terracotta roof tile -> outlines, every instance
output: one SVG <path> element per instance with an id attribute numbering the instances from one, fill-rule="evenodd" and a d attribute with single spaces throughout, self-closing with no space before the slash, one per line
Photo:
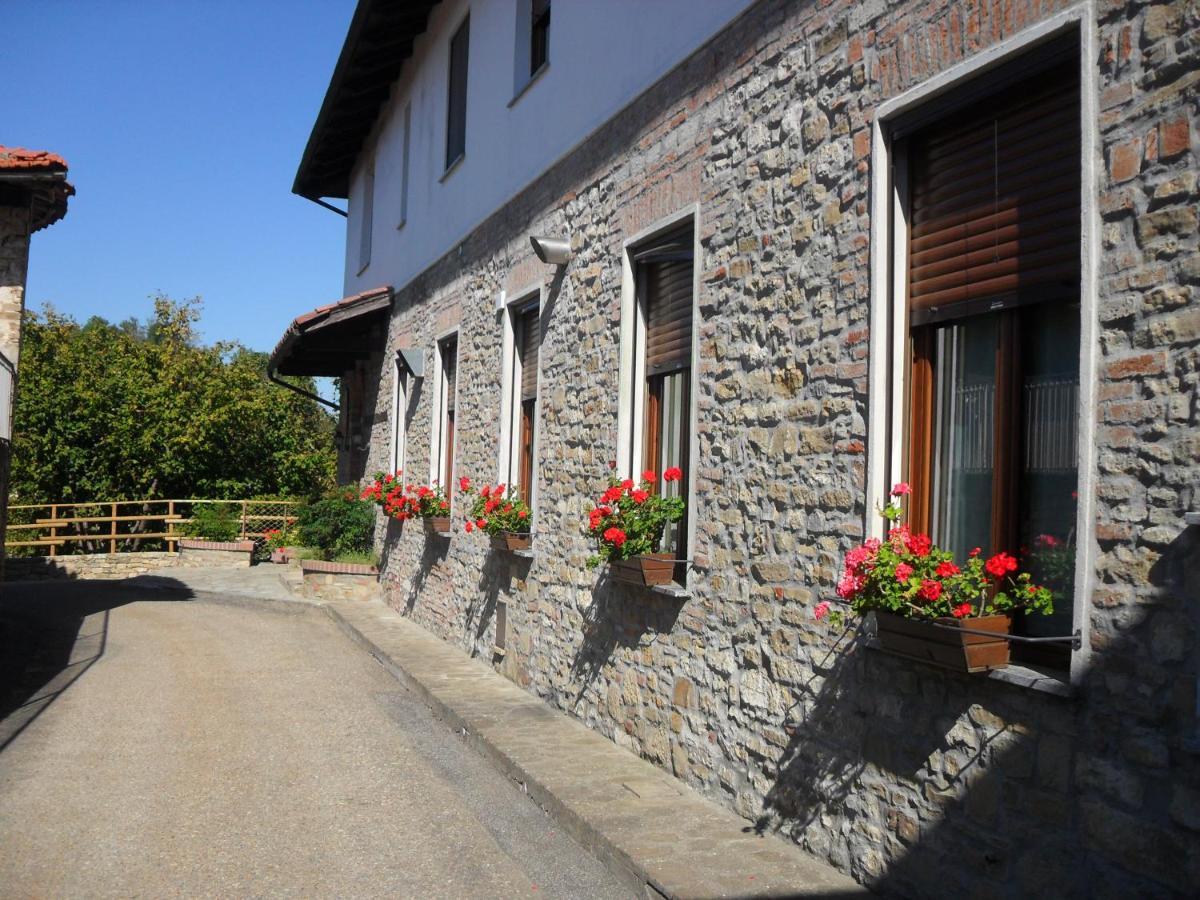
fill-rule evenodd
<path id="1" fill-rule="evenodd" d="M 30 150 L 22 148 L 0 145 L 0 169 L 6 170 L 29 169 L 44 169 L 54 171 L 67 171 L 67 162 L 59 155 L 46 151 Z"/>

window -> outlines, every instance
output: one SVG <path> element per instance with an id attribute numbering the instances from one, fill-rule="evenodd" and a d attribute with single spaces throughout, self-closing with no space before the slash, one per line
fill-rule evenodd
<path id="1" fill-rule="evenodd" d="M 502 408 L 500 481 L 517 486 L 523 499 L 532 506 L 534 490 L 536 445 L 538 366 L 540 339 L 540 292 L 509 305 L 508 312 L 511 341 L 506 334 L 505 375 L 502 388 L 508 393 Z"/>
<path id="2" fill-rule="evenodd" d="M 362 273 L 370 263 L 372 246 L 373 211 L 374 191 L 374 164 L 372 160 L 364 174 L 361 202 L 359 258 L 358 265 L 358 274 Z"/>
<path id="3" fill-rule="evenodd" d="M 403 470 L 405 466 L 406 438 L 406 422 L 408 403 L 408 370 L 398 350 L 393 361 L 393 390 L 391 414 L 392 418 L 392 428 L 390 462 L 390 470 L 394 472 Z"/>
<path id="4" fill-rule="evenodd" d="M 465 154 L 465 144 L 469 35 L 469 15 L 451 39 L 448 87 L 448 116 L 445 167 L 447 171 Z"/>
<path id="5" fill-rule="evenodd" d="M 629 346 L 628 361 L 623 357 L 622 373 L 628 380 L 628 423 L 620 430 L 628 445 L 623 451 L 623 469 L 635 478 L 647 468 L 661 475 L 668 468 L 679 467 L 684 477 L 675 483 L 658 482 L 658 489 L 687 498 L 690 479 L 694 273 L 693 226 L 689 225 L 658 235 L 630 249 L 629 258 L 632 268 L 634 295 L 632 308 L 622 309 L 632 317 L 627 342 L 623 328 L 623 345 Z M 689 512 L 664 535 L 662 551 L 674 553 L 676 559 L 686 560 Z M 681 562 L 676 568 L 676 581 L 684 585 L 687 567 Z"/>
<path id="6" fill-rule="evenodd" d="M 398 228 L 403 227 L 407 220 L 407 214 L 409 183 L 411 128 L 411 102 L 405 106 L 403 117 L 403 133 L 401 167 L 400 200 L 400 206 Z"/>
<path id="7" fill-rule="evenodd" d="M 531 0 L 531 26 L 529 67 L 528 71 L 530 78 L 544 65 L 548 62 L 549 32 L 551 0 Z"/>
<path id="8" fill-rule="evenodd" d="M 458 346 L 457 335 L 451 335 L 438 343 L 438 356 L 440 369 L 437 411 L 438 418 L 433 449 L 434 453 L 431 480 L 443 484 L 449 497 L 452 493 L 455 443 L 455 414 L 457 387 L 457 364 Z"/>
<path id="9" fill-rule="evenodd" d="M 909 512 L 910 523 L 962 558 L 972 549 L 1017 552 L 1032 575 L 1055 591 L 1055 615 L 1016 620 L 1027 635 L 1065 635 L 1072 631 L 1076 539 L 1081 325 L 1081 151 L 1079 65 L 1077 54 L 1026 77 L 935 121 L 910 130 L 895 143 L 895 159 L 905 169 L 907 222 L 904 273 L 908 317 L 907 474 L 913 488 Z M 1029 661 L 1065 665 L 1070 657 L 1063 644 L 1014 645 L 1013 651 Z"/>

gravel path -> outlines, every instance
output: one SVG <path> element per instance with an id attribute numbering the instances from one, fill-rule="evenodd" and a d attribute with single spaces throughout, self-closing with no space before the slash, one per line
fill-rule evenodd
<path id="1" fill-rule="evenodd" d="M 297 604 L 213 602 L 208 599 L 159 599 L 151 591 L 75 584 L 6 589 L 0 607 L 0 634 L 22 650 L 23 672 L 8 671 L 0 689 L 0 849 L 0 891 L 6 897 L 277 897 L 412 897 L 627 896 L 620 885 L 518 790 L 454 736 L 319 610 Z"/>

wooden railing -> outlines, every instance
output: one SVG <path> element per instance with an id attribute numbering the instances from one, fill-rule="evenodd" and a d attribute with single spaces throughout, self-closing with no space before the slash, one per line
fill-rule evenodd
<path id="1" fill-rule="evenodd" d="M 165 543 L 168 551 L 174 551 L 181 535 L 180 526 L 192 520 L 190 514 L 195 505 L 212 504 L 231 506 L 238 520 L 241 539 L 262 538 L 266 531 L 283 528 L 295 521 L 296 502 L 276 500 L 233 500 L 165 499 L 82 503 L 16 504 L 8 507 L 9 522 L 5 542 L 5 548 L 45 548 L 50 557 L 64 552 L 120 552 L 144 549 L 144 542 Z"/>

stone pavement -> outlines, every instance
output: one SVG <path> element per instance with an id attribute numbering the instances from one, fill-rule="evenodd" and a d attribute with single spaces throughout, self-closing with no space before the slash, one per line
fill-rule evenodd
<path id="1" fill-rule="evenodd" d="M 519 688 L 487 666 L 437 638 L 376 600 L 372 602 L 330 602 L 326 607 L 346 630 L 473 746 L 522 787 L 564 827 L 634 888 L 644 889 L 647 897 L 709 898 L 861 896 L 867 892 L 855 882 L 775 836 L 757 836 L 744 820 L 704 799 L 677 780 Z"/>
<path id="2" fill-rule="evenodd" d="M 9 584 L 0 589 L 0 670 L 0 762 L 0 894 L 6 898 L 77 897 L 628 897 L 632 893 L 506 779 L 431 716 L 426 705 L 350 641 L 319 608 L 285 600 L 276 572 L 263 568 L 149 581 Z"/>

